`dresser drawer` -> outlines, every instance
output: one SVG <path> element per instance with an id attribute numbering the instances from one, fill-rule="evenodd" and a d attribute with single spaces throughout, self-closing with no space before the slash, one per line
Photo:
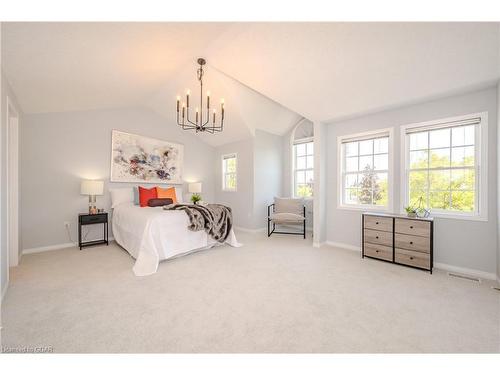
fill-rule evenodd
<path id="1" fill-rule="evenodd" d="M 80 222 L 82 225 L 91 224 L 105 223 L 107 220 L 107 214 L 96 214 L 94 215 L 90 215 L 80 216 Z"/>
<path id="2" fill-rule="evenodd" d="M 368 229 L 378 230 L 381 231 L 392 232 L 393 230 L 393 219 L 391 218 L 375 216 L 365 215 L 364 218 L 364 227 Z"/>
<path id="3" fill-rule="evenodd" d="M 426 253 L 419 252 L 397 248 L 395 250 L 395 262 L 398 263 L 420 268 L 424 268 L 428 270 L 430 269 L 430 255 Z"/>
<path id="4" fill-rule="evenodd" d="M 368 229 L 364 229 L 364 241 L 369 243 L 390 246 L 394 245 L 393 244 L 393 233 Z"/>
<path id="5" fill-rule="evenodd" d="M 393 251 L 392 247 L 374 244 L 366 243 L 365 241 L 364 248 L 364 255 L 367 256 L 385 260 L 392 261 L 393 259 Z"/>
<path id="6" fill-rule="evenodd" d="M 405 219 L 395 218 L 395 232 L 398 233 L 414 235 L 419 236 L 430 237 L 430 222 L 417 220 Z"/>
<path id="7" fill-rule="evenodd" d="M 400 248 L 427 253 L 430 253 L 430 237 L 424 237 L 395 233 L 395 247 Z"/>

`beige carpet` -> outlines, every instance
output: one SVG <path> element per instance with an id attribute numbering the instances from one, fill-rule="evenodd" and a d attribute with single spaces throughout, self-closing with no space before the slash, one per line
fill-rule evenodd
<path id="1" fill-rule="evenodd" d="M 500 293 L 491 289 L 492 283 L 477 283 L 449 278 L 443 271 L 431 275 L 422 271 L 361 258 L 358 253 L 330 247 L 312 248 L 311 241 L 289 236 L 271 237 L 239 233 L 238 238 L 246 245 L 241 248 L 222 247 L 161 263 L 157 274 L 140 279 L 132 274 L 133 259 L 117 245 L 91 248 L 79 251 L 75 248 L 23 256 L 20 266 L 11 270 L 11 283 L 2 308 L 3 328 L 2 343 L 3 347 L 52 346 L 56 352 L 500 352 Z"/>

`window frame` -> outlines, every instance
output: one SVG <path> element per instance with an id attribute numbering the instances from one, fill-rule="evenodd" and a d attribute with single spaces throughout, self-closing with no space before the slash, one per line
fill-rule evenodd
<path id="1" fill-rule="evenodd" d="M 314 137 L 308 137 L 292 141 L 292 196 L 295 198 L 301 198 L 305 200 L 314 200 L 314 162 L 315 164 L 314 155 L 315 151 L 313 151 L 313 168 L 296 169 L 296 165 L 297 161 L 297 156 L 295 150 L 295 146 L 299 144 L 303 144 L 312 143 L 315 148 L 314 141 Z M 296 194 L 296 173 L 298 170 L 303 171 L 313 171 L 313 191 L 312 196 L 308 197 L 301 197 Z M 306 150 L 306 167 L 307 165 L 307 157 L 308 155 Z M 307 151 L 307 145 L 306 148 Z"/>
<path id="2" fill-rule="evenodd" d="M 419 128 L 423 128 L 423 131 L 428 130 L 433 130 L 445 128 L 453 128 L 453 126 L 439 126 L 447 123 L 468 120 L 477 117 L 481 118 L 480 123 L 476 125 L 475 132 L 474 154 L 475 162 L 475 184 L 474 189 L 476 206 L 474 212 L 464 212 L 449 210 L 443 210 L 435 209 L 431 210 L 431 217 L 465 220 L 482 221 L 488 221 L 488 112 L 480 112 L 478 113 L 473 113 L 423 122 L 409 124 L 401 126 L 401 155 L 405 156 L 401 164 L 401 190 L 400 213 L 405 214 L 404 207 L 408 206 L 409 196 L 409 172 L 410 152 L 409 135 L 406 133 L 408 129 Z"/>
<path id="3" fill-rule="evenodd" d="M 366 211 L 366 210 L 382 212 L 392 212 L 394 205 L 393 193 L 394 189 L 394 127 L 390 128 L 385 128 L 353 134 L 349 134 L 337 136 L 337 209 L 351 210 L 356 211 Z M 358 204 L 346 204 L 344 199 L 345 163 L 342 144 L 347 139 L 358 140 L 366 140 L 380 137 L 386 135 L 388 136 L 388 163 L 387 176 L 388 186 L 387 190 L 388 196 L 387 206 Z"/>
<path id="4" fill-rule="evenodd" d="M 227 154 L 222 154 L 221 159 L 222 191 L 227 192 L 237 192 L 238 180 L 238 160 L 237 153 L 229 153 Z M 234 158 L 235 160 L 235 172 L 226 172 L 225 169 L 225 160 L 230 159 L 231 159 Z M 235 177 L 235 187 L 233 188 L 227 188 L 226 185 L 226 176 L 228 175 L 234 175 Z"/>

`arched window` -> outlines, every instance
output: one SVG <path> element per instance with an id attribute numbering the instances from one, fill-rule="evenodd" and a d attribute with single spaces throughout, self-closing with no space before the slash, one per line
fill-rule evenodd
<path id="1" fill-rule="evenodd" d="M 292 149 L 293 161 L 292 159 L 293 172 L 292 176 L 293 182 L 293 197 L 313 198 L 314 174 L 314 141 L 313 123 L 305 119 L 299 123 L 292 134 Z"/>

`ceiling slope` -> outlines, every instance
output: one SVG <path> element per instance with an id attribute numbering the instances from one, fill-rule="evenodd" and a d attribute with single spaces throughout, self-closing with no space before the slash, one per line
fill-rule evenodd
<path id="1" fill-rule="evenodd" d="M 498 24 L 494 23 L 258 23 L 232 25 L 210 49 L 210 57 L 214 66 L 263 94 L 308 118 L 319 121 L 327 121 L 422 100 L 490 84 L 499 79 L 498 64 Z"/>

